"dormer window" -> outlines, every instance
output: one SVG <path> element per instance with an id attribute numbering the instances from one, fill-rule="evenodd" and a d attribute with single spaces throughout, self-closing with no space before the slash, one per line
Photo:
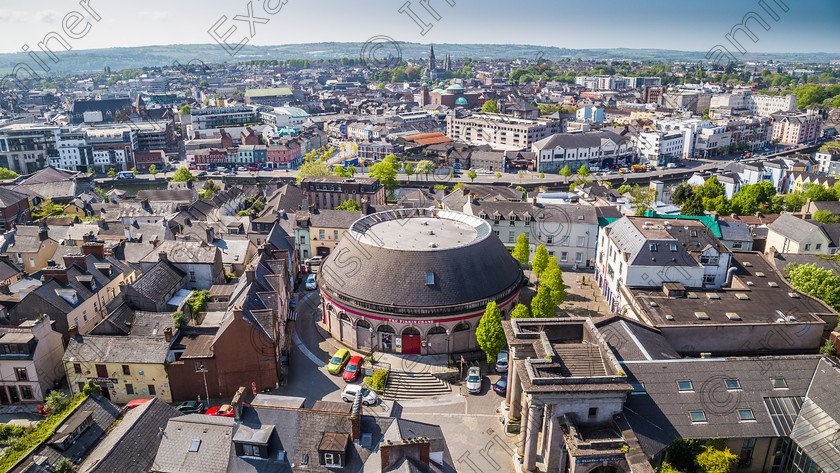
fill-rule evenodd
<path id="1" fill-rule="evenodd" d="M 274 425 L 260 427 L 260 429 L 256 429 L 245 426 L 240 426 L 233 438 L 234 447 L 237 456 L 243 456 L 259 458 L 269 458 L 269 453 L 268 444 L 274 429 Z"/>

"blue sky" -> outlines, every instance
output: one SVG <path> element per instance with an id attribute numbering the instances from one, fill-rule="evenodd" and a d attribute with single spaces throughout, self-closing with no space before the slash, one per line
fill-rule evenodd
<path id="1" fill-rule="evenodd" d="M 400 41 L 430 43 L 505 43 L 532 44 L 573 48 L 597 48 L 616 47 L 674 49 L 704 51 L 725 41 L 724 35 L 750 11 L 758 12 L 769 22 L 770 30 L 754 25 L 759 42 L 742 41 L 749 52 L 840 52 L 840 0 L 762 0 L 780 15 L 776 22 L 762 9 L 758 0 L 708 0 L 701 2 L 674 0 L 617 1 L 613 0 L 518 0 L 513 2 L 497 0 L 431 0 L 431 4 L 441 17 L 438 22 L 415 0 L 410 0 L 413 11 L 432 27 L 422 36 L 420 27 L 408 15 L 397 11 L 407 0 L 252 0 L 254 16 L 269 18 L 268 24 L 256 24 L 251 44 L 265 45 L 327 41 L 365 41 L 374 35 L 388 35 Z M 231 40 L 243 38 L 249 23 L 231 20 L 233 16 L 247 14 L 248 0 L 145 0 L 141 2 L 118 0 L 86 0 L 101 17 L 83 38 L 71 40 L 73 49 L 179 43 L 213 43 L 207 31 L 224 15 L 229 18 L 217 30 L 222 33 L 232 26 L 239 28 L 231 35 Z M 16 52 L 24 44 L 35 44 L 51 31 L 60 31 L 62 18 L 70 11 L 84 11 L 76 0 L 42 0 L 35 2 L 0 0 L 0 52 Z M 264 4 L 276 5 L 287 1 L 278 13 L 270 15 L 263 10 Z"/>

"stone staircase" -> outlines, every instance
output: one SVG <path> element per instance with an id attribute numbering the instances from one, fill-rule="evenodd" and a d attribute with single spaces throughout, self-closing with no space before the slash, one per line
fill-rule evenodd
<path id="1" fill-rule="evenodd" d="M 398 400 L 417 399 L 448 394 L 451 392 L 450 384 L 427 372 L 425 373 L 415 373 L 396 371 L 389 372 L 389 374 L 383 398 L 387 400 Z"/>

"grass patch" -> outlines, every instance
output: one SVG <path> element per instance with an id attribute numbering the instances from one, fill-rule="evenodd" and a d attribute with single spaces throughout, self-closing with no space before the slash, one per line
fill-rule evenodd
<path id="1" fill-rule="evenodd" d="M 85 394 L 79 394 L 68 400 L 66 406 L 60 411 L 55 413 L 51 413 L 47 418 L 39 422 L 32 430 L 15 442 L 5 451 L 0 459 L 0 471 L 8 471 L 19 461 L 23 458 L 32 450 L 50 438 L 55 432 L 57 428 L 87 397 Z"/>

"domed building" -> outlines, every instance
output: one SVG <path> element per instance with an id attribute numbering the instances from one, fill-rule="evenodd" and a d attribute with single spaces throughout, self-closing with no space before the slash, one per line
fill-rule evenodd
<path id="1" fill-rule="evenodd" d="M 318 277 L 324 322 L 331 334 L 346 345 L 365 351 L 372 350 L 409 354 L 440 354 L 478 349 L 475 331 L 488 302 L 495 301 L 504 315 L 508 315 L 517 302 L 524 277 L 519 265 L 492 230 L 490 224 L 481 218 L 452 211 L 436 209 L 396 209 L 369 215 L 354 222 L 335 249 L 323 263 Z"/>

